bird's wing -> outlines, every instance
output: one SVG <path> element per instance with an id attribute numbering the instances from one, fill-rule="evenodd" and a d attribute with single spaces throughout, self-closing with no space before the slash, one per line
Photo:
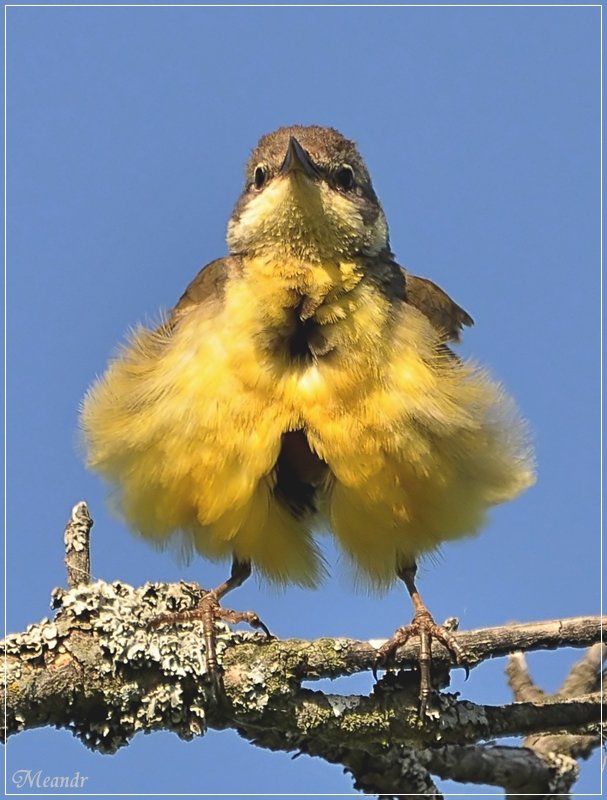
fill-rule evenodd
<path id="1" fill-rule="evenodd" d="M 195 307 L 206 303 L 222 303 L 225 284 L 230 274 L 237 270 L 240 265 L 237 259 L 233 257 L 224 257 L 213 261 L 203 267 L 189 285 L 169 314 L 168 323 L 171 327 L 178 319 L 185 315 Z"/>
<path id="2" fill-rule="evenodd" d="M 406 302 L 418 309 L 427 317 L 434 327 L 447 335 L 449 341 L 459 342 L 461 333 L 464 326 L 472 326 L 474 322 L 471 316 L 462 308 L 451 299 L 449 295 L 431 280 L 413 275 L 406 270 L 401 268 L 405 274 L 406 288 Z"/>

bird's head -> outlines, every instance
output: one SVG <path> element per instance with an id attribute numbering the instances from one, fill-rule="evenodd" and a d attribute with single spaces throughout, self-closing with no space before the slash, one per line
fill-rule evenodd
<path id="1" fill-rule="evenodd" d="M 348 260 L 359 255 L 372 256 L 389 249 L 388 228 L 382 208 L 374 191 L 368 171 L 355 145 L 334 129 L 315 126 L 284 127 L 262 137 L 246 165 L 246 184 L 229 222 L 227 239 L 231 253 L 261 254 L 265 252 L 280 253 L 304 260 L 320 261 L 326 259 Z"/>

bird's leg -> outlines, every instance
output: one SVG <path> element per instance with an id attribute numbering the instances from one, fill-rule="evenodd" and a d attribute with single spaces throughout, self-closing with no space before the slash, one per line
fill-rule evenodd
<path id="1" fill-rule="evenodd" d="M 232 623 L 246 622 L 254 628 L 262 629 L 267 636 L 271 637 L 271 633 L 255 612 L 247 611 L 241 612 L 223 608 L 220 604 L 221 599 L 229 592 L 241 586 L 251 574 L 251 561 L 243 561 L 233 558 L 230 577 L 214 589 L 206 593 L 198 605 L 192 609 L 158 616 L 150 623 L 155 627 L 161 625 L 198 620 L 202 620 L 206 655 L 207 668 L 216 698 L 221 697 L 222 685 L 217 658 L 215 622 L 220 619 Z"/>
<path id="2" fill-rule="evenodd" d="M 418 659 L 420 675 L 420 718 L 425 715 L 432 688 L 431 681 L 431 642 L 433 638 L 439 640 L 446 648 L 457 663 L 465 661 L 465 654 L 451 633 L 446 627 L 438 625 L 425 605 L 415 585 L 415 578 L 417 567 L 413 564 L 398 569 L 397 574 L 404 581 L 412 601 L 415 612 L 411 623 L 399 628 L 394 634 L 378 651 L 378 657 L 381 663 L 385 663 L 390 657 L 414 635 L 418 635 L 420 639 L 419 655 Z"/>

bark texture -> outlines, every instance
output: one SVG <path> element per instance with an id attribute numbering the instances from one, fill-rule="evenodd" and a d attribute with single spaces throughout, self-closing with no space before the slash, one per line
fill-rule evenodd
<path id="1" fill-rule="evenodd" d="M 578 759 L 587 757 L 601 742 L 601 666 L 605 655 L 600 617 L 587 617 L 522 624 L 456 633 L 458 643 L 471 657 L 470 668 L 486 659 L 511 654 L 506 672 L 516 702 L 505 706 L 478 705 L 445 691 L 452 666 L 448 653 L 438 644 L 432 648 L 437 692 L 427 716 L 419 719 L 415 640 L 398 651 L 394 663 L 368 696 L 331 694 L 303 687 L 302 682 L 350 675 L 377 667 L 377 650 L 384 640 L 366 642 L 347 639 L 275 640 L 258 633 L 236 632 L 218 623 L 218 653 L 223 669 L 224 694 L 216 702 L 206 666 L 201 623 L 196 620 L 157 628 L 149 624 L 160 615 L 195 608 L 205 591 L 197 585 L 149 583 L 137 589 L 118 581 L 89 583 L 88 536 L 92 522 L 84 504 L 77 504 L 65 530 L 69 589 L 53 590 L 54 619 L 45 619 L 6 639 L 5 736 L 46 725 L 70 729 L 89 748 L 112 754 L 140 731 L 169 730 L 186 740 L 203 735 L 208 728 L 233 728 L 258 747 L 312 755 L 343 766 L 352 775 L 356 789 L 384 796 L 423 794 L 440 797 L 435 778 L 503 787 L 508 793 L 549 797 L 567 796 L 578 775 Z M 521 651 L 565 647 L 590 647 L 554 695 L 547 695 L 532 682 Z M 505 736 L 525 736 L 522 747 L 503 746 L 492 741 Z M 87 552 L 74 557 L 74 539 Z"/>

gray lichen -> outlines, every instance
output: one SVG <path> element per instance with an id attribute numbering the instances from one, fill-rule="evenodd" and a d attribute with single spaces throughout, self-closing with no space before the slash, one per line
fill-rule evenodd
<path id="1" fill-rule="evenodd" d="M 194 608 L 203 596 L 203 590 L 195 584 L 182 583 L 171 585 L 150 582 L 137 589 L 118 581 L 108 583 L 101 582 L 53 591 L 53 605 L 58 611 L 55 621 L 43 620 L 22 633 L 6 638 L 6 650 L 9 660 L 8 692 L 18 693 L 24 683 L 24 664 L 45 665 L 48 675 L 60 678 L 62 669 L 77 669 L 88 689 L 86 697 L 72 693 L 62 695 L 65 724 L 91 749 L 112 752 L 124 745 L 140 730 L 169 729 L 185 740 L 203 734 L 207 726 L 207 708 L 213 703 L 207 672 L 202 626 L 200 621 L 181 622 L 177 625 L 153 625 L 158 615 Z M 246 676 L 250 699 L 262 704 L 264 695 L 259 691 L 264 674 L 253 667 Z M 219 659 L 228 645 L 238 638 L 224 623 L 217 623 L 217 650 Z M 17 727 L 25 721 L 14 716 Z M 258 636 L 244 633 L 242 639 Z M 46 690 L 52 695 L 52 680 Z"/>
<path id="2" fill-rule="evenodd" d="M 537 773 L 545 785 L 547 774 L 559 786 L 571 785 L 578 766 L 565 747 L 550 749 L 548 766 L 527 748 L 510 748 L 522 757 L 476 744 L 468 748 L 465 743 L 485 741 L 499 734 L 557 731 L 544 742 L 560 742 L 567 719 L 571 719 L 578 740 L 598 740 L 598 698 L 578 698 L 576 703 L 535 707 L 533 703 L 520 703 L 510 707 L 479 706 L 444 692 L 436 692 L 428 716 L 421 721 L 418 712 L 418 678 L 415 672 L 403 670 L 384 674 L 368 697 L 327 694 L 302 687 L 302 682 L 352 674 L 375 665 L 375 652 L 368 643 L 342 639 L 277 641 L 249 631 L 233 632 L 224 624 L 217 623 L 217 655 L 223 670 L 224 692 L 216 697 L 207 670 L 202 623 L 195 620 L 160 625 L 160 617 L 196 608 L 205 593 L 198 585 L 184 582 L 172 585 L 149 583 L 137 589 L 118 581 L 80 585 L 53 593 L 54 620 L 46 619 L 7 639 L 7 734 L 48 724 L 69 729 L 89 747 L 108 754 L 123 746 L 139 731 L 170 730 L 185 740 L 204 734 L 207 728 L 232 728 L 257 745 L 274 750 L 305 752 L 345 766 L 355 777 L 358 788 L 388 795 L 403 786 L 430 795 L 437 793 L 429 773 L 472 775 L 484 764 L 522 765 L 519 770 Z M 599 635 L 598 621 L 584 619 L 563 622 L 586 638 Z M 432 670 L 439 688 L 446 686 L 449 669 Z M 487 633 L 470 632 L 466 636 L 488 642 Z M 601 658 L 593 659 L 590 671 L 597 676 Z M 551 643 L 553 623 L 546 623 Z"/>

